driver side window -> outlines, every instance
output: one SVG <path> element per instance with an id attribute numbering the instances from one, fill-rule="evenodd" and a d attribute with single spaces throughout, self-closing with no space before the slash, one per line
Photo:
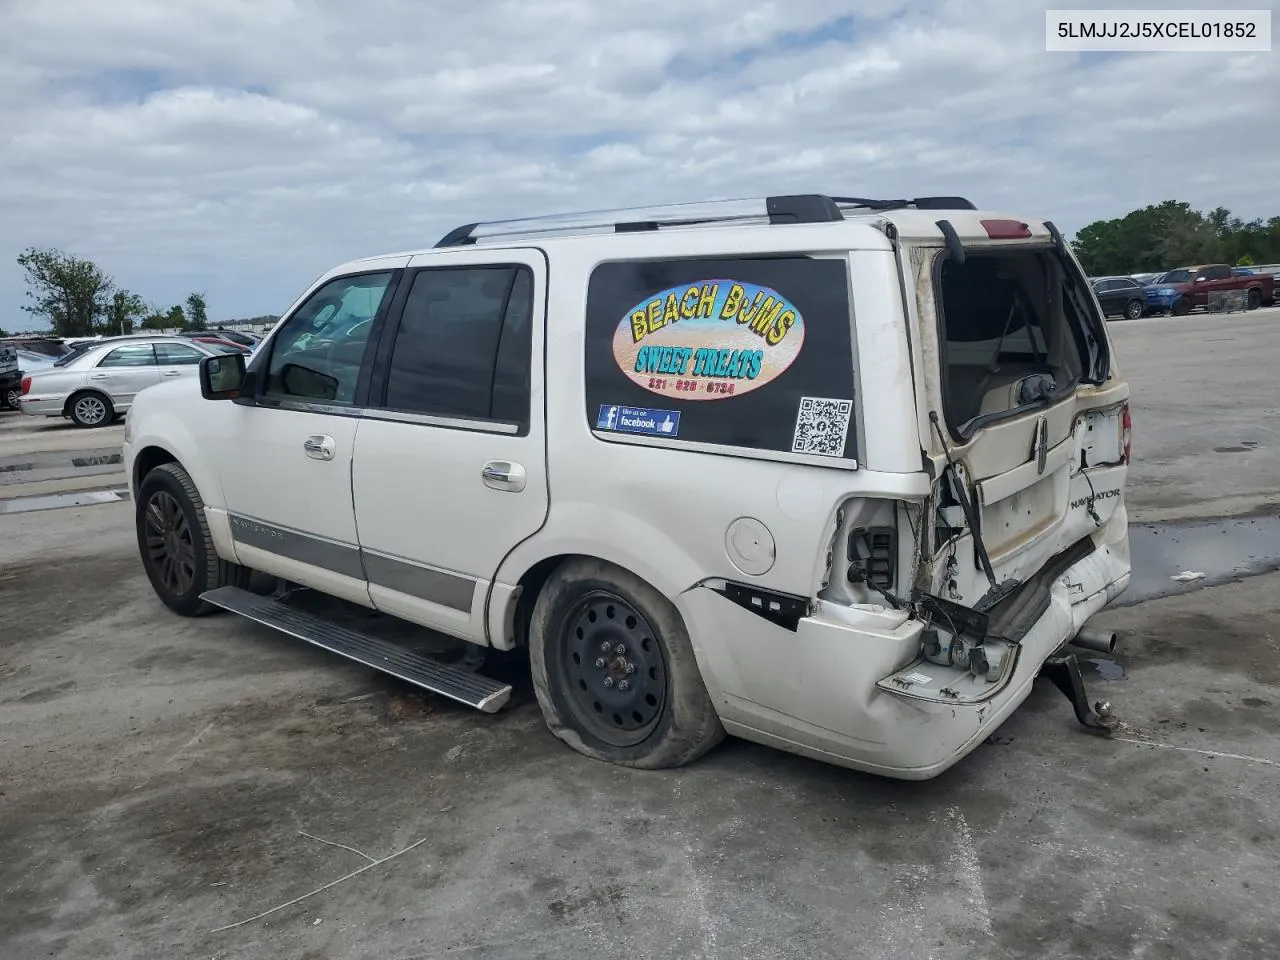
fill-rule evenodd
<path id="1" fill-rule="evenodd" d="M 332 404 L 350 404 L 354 402 L 356 387 L 373 320 L 386 294 L 392 275 L 391 271 L 335 278 L 322 286 L 290 316 L 273 340 L 264 393 L 272 399 L 314 401 Z"/>

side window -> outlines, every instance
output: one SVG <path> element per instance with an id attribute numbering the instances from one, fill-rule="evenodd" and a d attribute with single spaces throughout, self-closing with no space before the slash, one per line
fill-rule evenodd
<path id="1" fill-rule="evenodd" d="M 1136 281 L 1128 280 L 1116 280 L 1116 289 L 1126 291 L 1126 292 L 1131 291 L 1139 287 L 1139 285 Z"/>
<path id="2" fill-rule="evenodd" d="M 131 344 L 119 347 L 109 352 L 99 363 L 98 367 L 136 367 L 153 366 L 157 363 L 155 353 L 152 344 Z"/>
<path id="3" fill-rule="evenodd" d="M 1231 269 L 1226 266 L 1214 266 L 1209 268 L 1204 272 L 1208 280 L 1215 280 L 1230 279 L 1232 275 Z"/>
<path id="4" fill-rule="evenodd" d="M 621 441 L 634 437 L 856 459 L 852 325 L 847 259 L 792 255 L 605 262 L 595 268 L 588 283 L 584 351 L 586 421 L 598 435 Z"/>
<path id="5" fill-rule="evenodd" d="M 491 416 L 496 420 L 523 423 L 529 422 L 532 357 L 533 277 L 529 269 L 519 269 L 516 273 L 507 306 L 495 364 Z"/>
<path id="6" fill-rule="evenodd" d="M 170 343 L 157 343 L 155 347 L 158 363 L 162 366 L 191 365 L 199 364 L 204 354 L 195 348 L 184 344 Z"/>
<path id="7" fill-rule="evenodd" d="M 1116 288 L 1116 281 L 1110 280 L 1105 280 L 1103 281 L 1098 281 L 1095 285 L 1095 291 L 1099 294 L 1110 292 Z"/>
<path id="8" fill-rule="evenodd" d="M 528 418 L 532 298 L 532 275 L 526 267 L 486 266 L 470 268 L 431 268 L 418 271 L 408 295 L 393 346 L 387 376 L 385 406 L 390 409 L 432 415 L 488 420 L 497 419 L 522 422 Z"/>
<path id="9" fill-rule="evenodd" d="M 320 288 L 289 317 L 273 340 L 264 391 L 267 397 L 342 404 L 353 404 L 360 371 L 373 320 L 385 296 L 393 274 L 388 271 L 335 278 Z"/>

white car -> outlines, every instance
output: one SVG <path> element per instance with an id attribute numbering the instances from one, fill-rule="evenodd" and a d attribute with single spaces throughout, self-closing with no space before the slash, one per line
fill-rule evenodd
<path id="1" fill-rule="evenodd" d="M 22 412 L 33 416 L 66 417 L 78 426 L 88 428 L 106 425 L 127 411 L 142 390 L 168 380 L 196 377 L 201 359 L 220 354 L 200 344 L 174 336 L 131 336 L 81 341 L 67 354 L 45 367 L 25 372 L 22 379 L 19 406 Z"/>
<path id="2" fill-rule="evenodd" d="M 1071 645 L 1110 650 L 1115 638 L 1087 627 L 1090 618 L 1124 590 L 1131 576 L 1124 492 L 1129 460 L 1129 398 L 1098 303 L 1060 232 L 1048 221 L 978 211 L 962 198 L 873 201 L 808 195 L 461 226 L 431 249 L 358 260 L 328 271 L 293 305 L 254 356 L 208 358 L 195 379 L 143 392 L 125 425 L 124 459 L 133 492 L 142 564 L 160 600 L 185 616 L 221 607 L 486 712 L 501 708 L 511 686 L 308 608 L 304 587 L 458 638 L 467 653 L 520 650 L 529 658 L 538 701 L 551 731 L 586 756 L 644 768 L 692 762 L 728 733 L 878 775 L 932 778 L 974 749 L 1019 706 L 1041 674 L 1060 686 L 1088 730 L 1108 734 L 1115 718 L 1088 703 Z M 272 596 L 248 590 L 251 570 L 278 579 Z"/>

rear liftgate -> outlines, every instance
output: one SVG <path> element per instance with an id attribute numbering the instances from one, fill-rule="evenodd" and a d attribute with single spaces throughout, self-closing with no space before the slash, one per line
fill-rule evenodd
<path id="1" fill-rule="evenodd" d="M 201 597 L 204 601 L 424 689 L 488 713 L 495 713 L 506 704 L 512 691 L 511 686 L 451 664 L 445 663 L 402 646 L 328 621 L 290 606 L 281 591 L 273 596 L 263 596 L 237 587 L 227 586 L 205 592 Z"/>

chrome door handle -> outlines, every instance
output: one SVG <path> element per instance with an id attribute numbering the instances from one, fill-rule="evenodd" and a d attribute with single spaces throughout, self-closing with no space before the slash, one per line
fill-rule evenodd
<path id="1" fill-rule="evenodd" d="M 309 457 L 319 460 L 332 460 L 336 453 L 336 443 L 333 437 L 321 435 L 307 437 L 303 444 L 304 450 Z"/>
<path id="2" fill-rule="evenodd" d="M 485 485 L 493 489 L 509 492 L 520 492 L 525 488 L 527 477 L 525 469 L 521 464 L 508 461 L 490 461 L 483 466 L 481 473 L 482 479 Z"/>
<path id="3" fill-rule="evenodd" d="M 110 375 L 104 374 L 95 374 L 89 376 L 89 379 L 94 380 L 105 380 L 110 379 Z"/>

